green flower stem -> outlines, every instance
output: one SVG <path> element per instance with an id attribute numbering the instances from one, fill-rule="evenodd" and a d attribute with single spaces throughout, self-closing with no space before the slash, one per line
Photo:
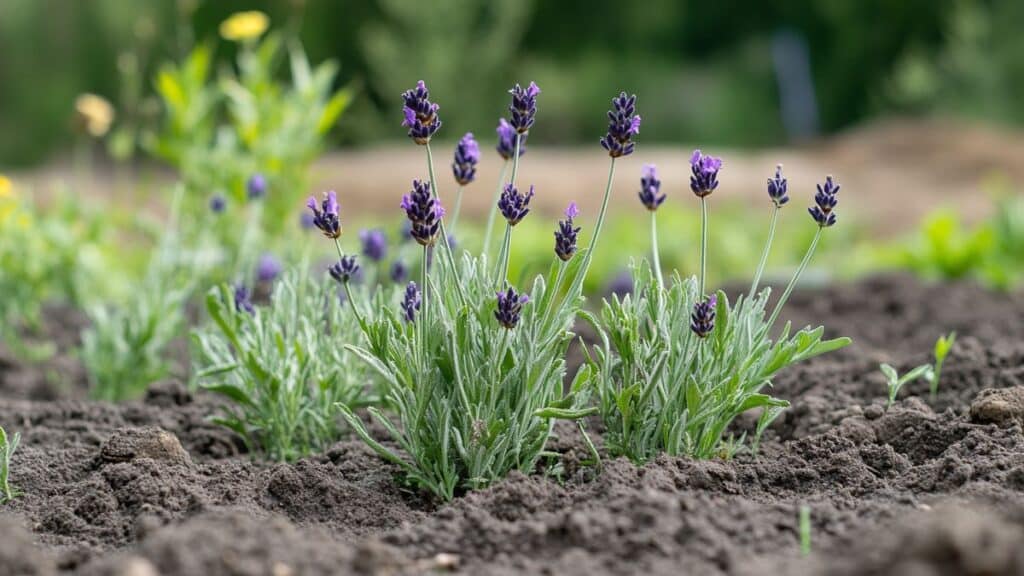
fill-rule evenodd
<path id="1" fill-rule="evenodd" d="M 661 269 L 657 230 L 656 217 L 656 211 L 652 210 L 651 212 L 651 224 L 650 228 L 651 232 L 652 257 L 652 261 L 659 288 L 664 288 L 664 283 Z"/>
<path id="2" fill-rule="evenodd" d="M 499 289 L 503 289 L 507 281 L 509 262 L 510 258 L 512 225 L 507 223 L 505 233 L 501 250 L 499 254 L 499 259 L 498 263 L 501 276 L 501 280 L 498 285 Z"/>
<path id="3" fill-rule="evenodd" d="M 769 320 L 765 327 L 770 329 L 773 326 L 796 284 L 801 275 L 809 262 L 814 252 L 822 234 L 824 228 L 819 226 L 817 231 L 804 257 L 777 304 Z"/>
<path id="4" fill-rule="evenodd" d="M 347 299 L 361 327 L 365 330 L 366 326 L 364 319 L 357 306 L 352 296 L 348 282 L 343 282 L 343 286 L 346 294 Z M 335 237 L 334 242 L 339 255 L 339 259 L 344 258 L 344 252 L 340 244 L 340 240 Z"/>
<path id="5" fill-rule="evenodd" d="M 606 188 L 592 239 L 584 257 L 584 260 L 571 286 L 569 293 L 569 297 L 574 298 L 582 288 L 582 284 L 586 277 L 592 260 L 593 254 L 605 220 L 608 205 L 614 177 L 616 157 L 611 160 Z"/>
<path id="6" fill-rule="evenodd" d="M 755 295 L 766 264 L 775 233 L 778 216 L 780 209 L 779 205 L 775 204 L 773 210 L 767 240 L 748 295 L 748 299 L 752 299 Z"/>
<path id="7" fill-rule="evenodd" d="M 463 304 L 466 304 L 468 299 L 465 293 L 465 289 L 459 280 L 452 250 L 448 241 L 448 236 L 443 216 L 439 221 L 440 227 L 440 233 L 444 256 L 448 260 L 458 293 Z M 434 196 L 439 202 L 440 197 L 436 182 L 431 149 L 429 142 L 425 146 L 426 148 L 429 176 Z"/>
<path id="8" fill-rule="evenodd" d="M 545 321 L 545 325 L 548 316 L 551 312 L 553 304 L 558 295 L 558 292 L 561 286 L 567 265 L 566 261 L 560 261 L 558 270 L 554 284 L 549 289 L 550 291 L 547 303 L 542 317 Z"/>
<path id="9" fill-rule="evenodd" d="M 518 170 L 521 141 L 522 134 L 517 132 L 513 157 L 513 167 L 510 182 L 514 187 Z"/>
<path id="10" fill-rule="evenodd" d="M 505 175 L 509 164 L 509 160 L 505 160 L 500 171 L 498 182 L 488 216 L 484 237 L 483 254 L 489 255 L 490 244 L 492 239 L 493 227 L 497 211 L 497 206 L 504 184 Z"/>
<path id="11" fill-rule="evenodd" d="M 463 193 L 465 186 L 460 185 L 457 192 L 455 204 L 453 212 L 451 229 L 452 229 L 453 235 L 456 229 L 460 213 Z"/>
<path id="12" fill-rule="evenodd" d="M 706 196 L 702 196 L 700 200 L 701 202 L 701 254 L 700 265 L 699 288 L 698 292 L 700 297 L 705 296 L 706 276 L 706 264 L 708 237 L 708 216 Z"/>
<path id="13" fill-rule="evenodd" d="M 417 322 L 417 335 L 419 344 L 416 348 L 422 354 L 426 347 L 426 321 L 428 306 L 428 294 L 429 290 L 428 281 L 428 268 L 429 250 L 428 246 L 423 246 L 422 253 L 421 276 L 421 305 L 420 316 Z M 423 360 L 427 356 L 423 353 Z"/>

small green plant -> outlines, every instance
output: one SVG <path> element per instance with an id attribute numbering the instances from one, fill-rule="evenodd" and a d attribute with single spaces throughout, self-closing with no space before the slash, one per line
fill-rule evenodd
<path id="1" fill-rule="evenodd" d="M 10 485 L 9 478 L 12 457 L 19 444 L 21 434 L 16 432 L 9 438 L 6 432 L 2 426 L 0 426 L 0 504 L 5 504 L 20 495 L 20 491 Z"/>
<path id="2" fill-rule="evenodd" d="M 916 367 L 902 376 L 900 376 L 895 368 L 888 364 L 882 363 L 879 367 L 882 372 L 885 376 L 888 390 L 887 409 L 894 403 L 902 387 L 909 382 L 919 379 L 931 380 L 934 374 L 934 370 L 932 364 L 924 364 Z"/>
<path id="3" fill-rule="evenodd" d="M 642 463 L 661 453 L 698 457 L 730 456 L 741 448 L 743 439 L 726 438 L 727 427 L 739 415 L 752 409 L 762 409 L 752 446 L 756 449 L 762 433 L 789 403 L 763 392 L 777 373 L 788 366 L 849 345 L 849 338 L 823 339 L 824 328 L 805 328 L 794 333 L 788 322 L 773 341 L 771 331 L 826 228 L 834 224 L 839 186 L 830 177 L 819 188 L 810 212 L 818 227 L 801 263 L 778 302 L 769 312 L 769 288 L 758 292 L 781 207 L 788 202 L 787 185 L 780 168 L 768 183 L 768 193 L 774 207 L 768 235 L 750 290 L 731 304 L 723 290 L 707 297 L 705 290 L 707 238 L 707 198 L 716 187 L 721 160 L 695 151 L 692 160 L 691 190 L 701 199 L 702 231 L 700 275 L 686 279 L 676 272 L 665 282 L 659 268 L 655 213 L 664 197 L 654 167 L 646 167 L 641 180 L 640 200 L 652 213 L 652 265 L 644 261 L 634 267 L 633 294 L 606 300 L 599 317 L 588 317 L 602 339 L 589 362 L 597 374 L 592 382 L 600 413 L 606 426 L 605 441 L 609 452 Z"/>
<path id="4" fill-rule="evenodd" d="M 938 391 L 939 383 L 944 362 L 954 345 L 956 340 L 956 332 L 954 331 L 948 334 L 940 336 L 935 344 L 934 351 L 934 356 L 935 360 L 932 372 L 928 375 L 928 379 L 930 386 L 930 398 L 934 401 Z"/>
<path id="5" fill-rule="evenodd" d="M 207 295 L 206 306 L 211 322 L 192 333 L 196 382 L 202 387 L 230 400 L 222 416 L 214 421 L 240 434 L 252 451 L 259 451 L 276 460 L 292 460 L 328 446 L 340 436 L 338 404 L 357 407 L 373 402 L 370 373 L 366 366 L 345 349 L 344 345 L 358 342 L 361 332 L 354 315 L 342 305 L 337 285 L 311 279 L 305 271 L 288 271 L 276 282 L 268 306 L 251 305 L 246 287 L 219 286 Z"/>
<path id="6" fill-rule="evenodd" d="M 801 555 L 806 556 L 810 555 L 811 551 L 812 538 L 811 512 L 810 507 L 805 504 L 800 506 L 799 513 L 799 525 L 800 547 Z"/>
<path id="7" fill-rule="evenodd" d="M 383 403 L 395 416 L 371 407 L 370 414 L 387 432 L 394 445 L 385 445 L 370 434 L 351 406 L 342 406 L 343 414 L 359 436 L 383 458 L 400 466 L 409 481 L 447 501 L 463 490 L 485 487 L 514 471 L 530 472 L 542 457 L 556 418 L 577 420 L 594 411 L 583 406 L 579 392 L 589 375 L 588 368 L 578 373 L 569 393 L 564 391 L 565 357 L 574 320 L 582 304 L 582 286 L 606 212 L 616 158 L 613 154 L 608 184 L 590 248 L 577 256 L 576 206 L 571 204 L 555 233 L 555 258 L 548 275 L 535 277 L 530 288 L 521 292 L 508 280 L 508 264 L 513 228 L 528 215 L 533 190 L 520 192 L 516 182 L 521 147 L 534 120 L 538 87 L 514 87 L 510 122 L 501 123 L 499 152 L 507 148 L 512 170 L 494 207 L 505 218 L 504 237 L 496 259 L 465 253 L 457 260 L 448 242 L 429 141 L 441 124 L 424 82 L 404 94 L 406 121 L 411 139 L 425 147 L 430 182 L 417 180 L 401 204 L 411 224 L 410 234 L 422 247 L 421 277 L 406 287 L 400 311 L 386 308 L 377 319 L 367 319 L 358 300 L 349 298 L 366 335 L 366 346 L 348 346 L 382 376 Z M 354 256 L 345 256 L 338 239 L 341 233 L 336 197 L 330 192 L 322 203 L 309 199 L 316 226 L 336 242 L 340 258 L 330 271 L 347 289 L 356 266 Z M 633 132 L 622 132 L 613 144 L 626 146 Z M 475 152 L 466 151 L 461 160 L 478 159 Z M 625 113 L 628 131 L 634 113 Z"/>

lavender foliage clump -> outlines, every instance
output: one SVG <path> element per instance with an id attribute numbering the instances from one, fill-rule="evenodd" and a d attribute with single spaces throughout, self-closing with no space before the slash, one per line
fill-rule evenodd
<path id="1" fill-rule="evenodd" d="M 707 299 L 696 304 L 691 315 L 690 329 L 700 338 L 704 338 L 714 331 L 717 299 L 714 295 Z"/>
<path id="2" fill-rule="evenodd" d="M 506 119 L 501 118 L 496 129 L 497 137 L 497 142 L 496 149 L 500 156 L 505 160 L 509 160 L 515 155 L 516 137 L 516 130 Z M 526 152 L 526 148 L 525 144 L 526 136 L 524 135 L 520 137 L 519 154 L 520 158 Z"/>
<path id="3" fill-rule="evenodd" d="M 354 255 L 342 256 L 339 261 L 331 265 L 328 269 L 330 276 L 338 282 L 344 284 L 349 282 L 352 278 L 356 276 L 360 268 L 357 263 L 355 254 Z"/>
<path id="4" fill-rule="evenodd" d="M 378 263 L 385 259 L 387 255 L 387 237 L 383 230 L 379 229 L 365 229 L 360 231 L 359 236 L 362 247 L 362 254 L 370 260 Z"/>
<path id="5" fill-rule="evenodd" d="M 837 195 L 841 186 L 835 183 L 832 176 L 828 175 L 824 184 L 817 184 L 817 192 L 814 198 L 815 206 L 808 208 L 810 215 L 819 226 L 823 228 L 833 226 L 836 222 L 836 216 L 834 209 L 838 203 L 838 199 Z"/>
<path id="6" fill-rule="evenodd" d="M 465 186 L 474 181 L 476 174 L 476 166 L 479 162 L 480 158 L 480 151 L 479 146 L 471 132 L 465 134 L 460 140 L 455 148 L 454 159 L 452 166 L 454 176 L 459 185 Z"/>
<path id="7" fill-rule="evenodd" d="M 666 194 L 660 192 L 661 185 L 661 181 L 658 177 L 656 167 L 652 164 L 645 164 L 642 169 L 641 188 L 638 194 L 640 200 L 645 207 L 650 211 L 656 211 L 666 198 Z"/>
<path id="8" fill-rule="evenodd" d="M 403 93 L 404 109 L 403 107 L 404 119 L 402 125 L 409 127 L 408 136 L 416 143 L 422 145 L 428 144 L 431 138 L 437 131 L 441 127 L 442 123 L 438 115 L 439 105 L 429 100 L 429 91 L 422 79 L 417 83 L 416 87 Z"/>
<path id="9" fill-rule="evenodd" d="M 611 157 L 616 158 L 631 155 L 635 148 L 635 143 L 631 141 L 633 136 L 639 133 L 641 117 L 635 113 L 636 109 L 636 95 L 628 95 L 622 91 L 619 96 L 612 100 L 613 108 L 608 112 L 609 124 L 606 136 L 601 139 L 601 144 L 609 153 Z"/>
<path id="10" fill-rule="evenodd" d="M 246 187 L 248 198 L 254 200 L 263 198 L 266 194 L 268 186 L 265 176 L 259 173 L 255 173 L 248 179 Z"/>
<path id="11" fill-rule="evenodd" d="M 409 282 L 406 288 L 401 305 L 404 320 L 410 323 L 414 322 L 417 314 L 421 307 L 422 299 L 420 290 L 415 282 Z"/>
<path id="12" fill-rule="evenodd" d="M 311 196 L 307 201 L 307 207 L 312 211 L 313 217 L 313 224 L 319 229 L 329 238 L 336 239 L 340 237 L 342 232 L 339 215 L 339 207 L 335 191 L 328 191 L 319 207 L 315 198 Z"/>
<path id="13" fill-rule="evenodd" d="M 501 195 L 498 203 L 498 207 L 504 217 L 511 226 L 518 224 L 530 212 L 529 203 L 534 194 L 534 187 L 532 186 L 527 194 L 522 194 L 513 184 L 509 183 L 505 187 Z"/>
<path id="14" fill-rule="evenodd" d="M 581 228 L 573 226 L 575 217 L 579 215 L 579 210 L 575 202 L 571 202 L 564 213 L 566 218 L 558 222 L 558 228 L 554 231 L 555 241 L 555 254 L 563 261 L 568 261 L 573 257 L 577 250 L 577 240 L 578 234 Z"/>
<path id="15" fill-rule="evenodd" d="M 767 180 L 767 192 L 772 202 L 778 207 L 785 205 L 790 200 L 787 194 L 788 190 L 788 180 L 782 176 L 782 164 L 776 166 L 775 177 Z"/>
<path id="16" fill-rule="evenodd" d="M 510 114 L 510 123 L 517 133 L 523 135 L 527 134 L 534 123 L 537 109 L 536 103 L 536 99 L 540 92 L 539 87 L 532 81 L 526 89 L 517 84 L 508 92 L 512 95 L 512 102 L 509 108 Z"/>
<path id="17" fill-rule="evenodd" d="M 717 178 L 722 165 L 722 159 L 703 154 L 699 149 L 694 151 L 690 159 L 691 169 L 690 185 L 691 189 L 697 196 L 702 198 L 708 196 L 717 188 L 719 183 Z"/>
<path id="18" fill-rule="evenodd" d="M 495 317 L 501 325 L 507 329 L 513 329 L 519 323 L 523 306 L 529 301 L 529 297 L 525 294 L 520 294 L 510 285 L 505 292 L 497 292 L 497 308 L 495 311 Z"/>
<path id="19" fill-rule="evenodd" d="M 405 212 L 411 225 L 410 236 L 423 246 L 430 246 L 435 243 L 440 227 L 441 219 L 445 212 L 439 201 L 432 196 L 430 183 L 414 179 L 412 192 L 404 196 L 400 205 Z"/>

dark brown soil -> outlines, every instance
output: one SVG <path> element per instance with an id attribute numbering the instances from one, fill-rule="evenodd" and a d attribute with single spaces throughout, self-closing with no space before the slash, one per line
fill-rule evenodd
<path id="1" fill-rule="evenodd" d="M 854 346 L 788 371 L 776 383 L 776 392 L 795 404 L 769 431 L 760 455 L 708 461 L 663 457 L 641 468 L 622 460 L 606 461 L 600 474 L 576 464 L 586 455 L 574 427 L 560 427 L 551 448 L 565 454 L 564 463 L 532 476 L 519 475 L 442 507 L 398 483 L 395 472 L 356 441 L 340 442 L 327 452 L 289 465 L 250 460 L 238 438 L 205 421 L 217 404 L 173 382 L 158 383 L 144 400 L 117 406 L 73 400 L 43 401 L 29 389 L 10 386 L 0 366 L 0 422 L 23 433 L 23 445 L 15 457 L 12 481 L 26 494 L 0 510 L 0 574 L 119 576 L 415 574 L 452 570 L 467 574 L 764 574 L 983 575 L 1024 574 L 1024 433 L 1024 315 L 1024 296 L 990 293 L 970 284 L 928 286 L 904 277 L 887 277 L 830 289 L 797 293 L 788 313 L 795 321 L 825 323 L 830 333 L 853 336 Z M 884 409 L 885 386 L 877 364 L 888 361 L 902 371 L 927 360 L 937 335 L 955 329 L 961 337 L 946 366 L 938 399 L 930 405 L 925 383 L 910 384 L 890 411 Z M 798 511 L 803 504 L 811 509 L 813 554 L 803 558 L 798 545 Z M 737 427 L 751 426 L 748 416 Z"/>

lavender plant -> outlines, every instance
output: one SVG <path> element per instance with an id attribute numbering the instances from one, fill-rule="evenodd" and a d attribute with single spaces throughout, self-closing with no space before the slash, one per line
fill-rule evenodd
<path id="1" fill-rule="evenodd" d="M 15 433 L 9 437 L 3 427 L 0 425 L 0 505 L 7 503 L 20 495 L 20 491 L 10 485 L 9 479 L 11 460 L 20 440 L 20 433 Z"/>
<path id="2" fill-rule="evenodd" d="M 702 224 L 701 261 L 699 276 L 686 278 L 675 272 L 666 284 L 657 268 L 656 210 L 661 203 L 660 182 L 653 167 L 645 167 L 641 180 L 640 201 L 652 212 L 652 266 L 643 260 L 634 268 L 632 294 L 605 300 L 599 317 L 583 314 L 596 328 L 602 344 L 595 346 L 589 364 L 597 376 L 590 383 L 607 430 L 604 437 L 609 453 L 642 463 L 662 452 L 704 458 L 735 453 L 743 444 L 743 439 L 726 438 L 727 427 L 739 414 L 759 408 L 761 412 L 753 441 L 755 449 L 765 428 L 790 404 L 765 392 L 774 376 L 784 367 L 848 345 L 849 338 L 823 339 L 824 328 L 805 328 L 794 333 L 788 322 L 773 341 L 771 333 L 781 311 L 807 265 L 825 229 L 835 224 L 838 187 L 830 176 L 819 189 L 810 213 L 818 229 L 805 255 L 774 309 L 769 307 L 769 288 L 759 291 L 759 281 L 773 240 L 779 209 L 788 202 L 787 183 L 779 168 L 767 188 L 774 209 L 765 248 L 748 294 L 739 296 L 733 305 L 724 292 L 706 293 L 708 198 L 717 189 L 722 160 L 695 150 L 691 158 L 690 190 L 700 199 Z"/>
<path id="3" fill-rule="evenodd" d="M 340 433 L 338 403 L 359 407 L 371 401 L 373 391 L 366 368 L 344 349 L 343 343 L 359 341 L 360 333 L 358 322 L 338 296 L 339 287 L 335 280 L 341 280 L 354 271 L 351 267 L 337 266 L 330 269 L 331 278 L 320 282 L 299 269 L 285 272 L 275 285 L 268 306 L 254 306 L 245 287 L 222 285 L 208 293 L 205 304 L 211 322 L 192 332 L 195 381 L 201 386 L 230 400 L 216 422 L 239 433 L 253 452 L 261 452 L 275 460 L 291 460 L 325 447 L 338 438 Z"/>
<path id="4" fill-rule="evenodd" d="M 456 260 L 445 232 L 445 213 L 439 201 L 429 142 L 440 126 L 439 106 L 431 101 L 423 82 L 404 94 L 409 138 L 426 149 L 428 181 L 417 181 L 400 204 L 410 222 L 411 235 L 422 248 L 421 278 L 408 284 L 400 306 L 385 308 L 378 318 L 363 322 L 366 346 L 347 346 L 383 377 L 382 401 L 393 417 L 372 406 L 369 413 L 386 430 L 393 443 L 386 445 L 371 435 L 350 405 L 342 405 L 343 414 L 357 434 L 378 454 L 401 467 L 409 481 L 448 501 L 459 491 L 486 486 L 514 470 L 531 471 L 543 453 L 555 419 L 579 419 L 595 410 L 584 406 L 580 392 L 590 372 L 579 372 L 568 393 L 564 392 L 565 355 L 582 301 L 582 285 L 605 215 L 612 174 L 590 248 L 577 251 L 577 209 L 573 205 L 556 229 L 551 271 L 523 289 L 509 281 L 507 267 L 514 227 L 530 214 L 529 202 L 537 190 L 517 183 L 523 143 L 536 119 L 539 90 L 535 84 L 513 88 L 508 133 L 512 141 L 504 143 L 512 176 L 498 185 L 501 190 L 495 209 L 505 220 L 504 238 L 496 260 L 464 253 Z M 635 131 L 614 136 L 613 148 L 625 154 L 632 151 L 629 139 Z"/>

